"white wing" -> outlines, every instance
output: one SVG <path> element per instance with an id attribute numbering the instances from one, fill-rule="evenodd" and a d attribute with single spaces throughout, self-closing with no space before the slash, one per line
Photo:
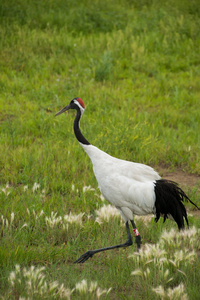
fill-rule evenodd
<path id="1" fill-rule="evenodd" d="M 114 172 L 127 177 L 142 182 L 148 181 L 152 181 L 160 179 L 159 175 L 154 169 L 149 166 L 142 164 L 128 161 L 119 159 L 111 156 L 104 152 L 100 150 L 96 147 L 92 145 L 85 145 L 81 144 L 81 145 L 89 156 L 93 164 L 93 167 L 95 175 L 99 173 L 99 177 L 104 176 L 105 173 L 109 173 L 112 174 L 114 170 Z"/>
<path id="2" fill-rule="evenodd" d="M 152 168 L 148 166 L 118 159 L 111 156 L 91 145 L 88 145 L 83 147 L 91 159 L 93 164 L 94 173 L 97 179 L 99 186 L 101 192 L 107 200 L 119 209 L 124 219 L 129 219 L 132 217 L 132 213 L 139 215 L 145 215 L 154 212 L 155 202 L 154 184 L 155 180 L 160 179 L 159 174 Z"/>

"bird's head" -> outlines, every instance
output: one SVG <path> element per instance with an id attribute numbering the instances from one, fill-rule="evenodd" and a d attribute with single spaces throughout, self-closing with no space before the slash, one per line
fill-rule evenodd
<path id="1" fill-rule="evenodd" d="M 75 109 L 80 111 L 81 115 L 84 113 L 85 107 L 84 103 L 82 99 L 78 97 L 75 98 L 66 106 L 57 113 L 56 112 L 55 116 L 59 115 L 64 112 L 71 109 Z"/>

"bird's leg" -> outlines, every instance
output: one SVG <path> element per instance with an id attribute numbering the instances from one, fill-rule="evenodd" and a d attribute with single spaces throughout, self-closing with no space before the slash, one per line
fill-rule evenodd
<path id="1" fill-rule="evenodd" d="M 74 263 L 84 263 L 84 262 L 95 254 L 99 252 L 110 250 L 112 249 L 124 247 L 131 246 L 133 243 L 131 235 L 129 225 L 127 220 L 126 225 L 127 232 L 128 238 L 128 239 L 125 243 L 112 246 L 98 249 L 94 250 L 90 250 L 85 253 L 78 258 Z"/>
<path id="2" fill-rule="evenodd" d="M 139 250 L 141 246 L 141 237 L 137 228 L 133 220 L 130 220 L 132 225 L 135 236 L 135 240 L 137 245 L 137 249 L 139 252 Z"/>

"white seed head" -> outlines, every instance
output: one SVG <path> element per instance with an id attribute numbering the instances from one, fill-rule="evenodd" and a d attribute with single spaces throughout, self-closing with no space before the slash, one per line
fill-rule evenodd
<path id="1" fill-rule="evenodd" d="M 81 293 L 86 293 L 88 290 L 88 285 L 86 280 L 84 278 L 82 281 L 76 284 L 75 289 L 79 291 Z"/>
<path id="2" fill-rule="evenodd" d="M 64 216 L 64 221 L 68 223 L 74 223 L 82 225 L 82 218 L 84 215 L 84 213 L 81 213 L 77 215 L 73 214 L 70 212 L 69 214 Z"/>
<path id="3" fill-rule="evenodd" d="M 93 189 L 90 185 L 88 186 L 84 186 L 83 189 L 83 193 L 87 192 L 88 191 L 95 191 L 94 187 Z"/>
<path id="4" fill-rule="evenodd" d="M 24 192 L 28 190 L 28 185 L 25 185 L 23 188 Z"/>
<path id="5" fill-rule="evenodd" d="M 102 207 L 98 210 L 96 210 L 96 213 L 98 217 L 96 218 L 96 222 L 99 222 L 97 223 L 102 224 L 104 220 L 107 222 L 109 222 L 109 220 L 114 218 L 115 217 L 119 217 L 120 215 L 119 211 L 113 206 L 109 204 L 110 205 L 103 205 L 103 207 Z"/>
<path id="6" fill-rule="evenodd" d="M 40 184 L 39 184 L 35 182 L 32 188 L 33 193 L 34 192 L 36 191 L 40 188 Z"/>

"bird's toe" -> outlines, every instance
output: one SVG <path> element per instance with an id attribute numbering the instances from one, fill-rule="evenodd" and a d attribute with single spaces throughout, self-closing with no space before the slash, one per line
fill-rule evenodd
<path id="1" fill-rule="evenodd" d="M 74 263 L 83 263 L 93 256 L 94 254 L 94 252 L 92 251 L 87 251 L 87 252 L 80 256 Z"/>

